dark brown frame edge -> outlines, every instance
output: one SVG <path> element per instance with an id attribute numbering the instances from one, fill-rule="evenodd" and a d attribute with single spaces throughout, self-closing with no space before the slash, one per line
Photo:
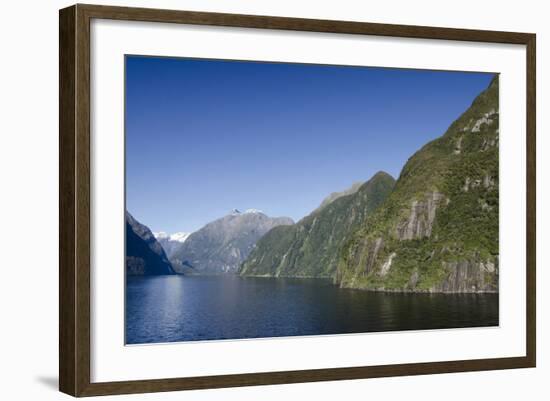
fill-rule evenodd
<path id="1" fill-rule="evenodd" d="M 167 10 L 87 5 L 78 4 L 61 10 L 59 16 L 60 97 L 59 110 L 60 137 L 59 142 L 60 159 L 59 172 L 59 222 L 60 226 L 59 247 L 59 387 L 60 391 L 75 396 L 85 396 L 166 391 L 354 379 L 534 367 L 536 363 L 536 271 L 535 263 L 536 229 L 536 34 L 353 22 Z M 399 37 L 518 44 L 526 46 L 527 96 L 527 178 L 526 339 L 526 356 L 520 357 L 324 369 L 130 381 L 90 383 L 90 101 L 90 22 L 91 18 L 220 26 Z"/>

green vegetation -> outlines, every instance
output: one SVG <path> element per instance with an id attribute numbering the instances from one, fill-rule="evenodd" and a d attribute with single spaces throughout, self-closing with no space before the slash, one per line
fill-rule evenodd
<path id="1" fill-rule="evenodd" d="M 498 291 L 499 217 L 499 192 L 498 145 L 499 129 L 498 75 L 489 86 L 449 128 L 443 136 L 425 145 L 410 158 L 404 167 L 397 182 L 384 173 L 378 173 L 354 194 L 341 197 L 292 226 L 274 228 L 261 239 L 240 270 L 241 275 L 289 276 L 302 277 L 330 277 L 340 286 L 375 290 L 465 292 Z"/>
<path id="2" fill-rule="evenodd" d="M 393 187 L 395 180 L 387 173 L 379 172 L 370 180 L 364 184 L 353 194 L 340 197 L 306 217 L 294 225 L 276 227 L 270 231 L 258 241 L 255 248 L 241 267 L 240 275 L 257 276 L 272 276 L 317 277 L 332 278 L 335 274 L 341 247 L 366 218 L 371 213 L 382 203 Z"/>
<path id="3" fill-rule="evenodd" d="M 451 125 L 445 135 L 429 143 L 411 157 L 403 169 L 394 190 L 383 205 L 369 217 L 342 249 L 336 280 L 343 286 L 361 288 L 412 291 L 498 291 L 498 77 L 495 77 L 488 89 L 478 96 L 469 109 Z M 383 247 L 374 252 L 372 245 L 376 241 L 383 241 Z M 391 254 L 395 254 L 388 269 L 382 269 Z"/>

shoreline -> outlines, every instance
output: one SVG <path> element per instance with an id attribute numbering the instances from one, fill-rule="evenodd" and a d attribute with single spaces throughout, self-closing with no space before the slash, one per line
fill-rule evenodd
<path id="1" fill-rule="evenodd" d="M 156 275 L 130 275 L 125 278 L 150 278 L 166 276 L 177 276 L 189 278 L 192 277 L 206 277 L 211 278 L 216 277 L 225 278 L 229 277 L 247 279 L 247 278 L 260 279 L 283 279 L 306 280 L 318 280 L 328 282 L 335 287 L 342 289 L 368 292 L 402 294 L 448 294 L 452 295 L 469 294 L 477 294 L 481 295 L 488 294 L 498 295 L 499 291 L 486 290 L 480 291 L 476 290 L 458 291 L 441 291 L 428 289 L 428 290 L 393 289 L 379 288 L 369 288 L 349 286 L 341 286 L 335 283 L 333 277 L 303 276 L 283 276 L 261 275 L 250 275 L 228 274 L 219 273 L 221 274 L 178 274 Z"/>

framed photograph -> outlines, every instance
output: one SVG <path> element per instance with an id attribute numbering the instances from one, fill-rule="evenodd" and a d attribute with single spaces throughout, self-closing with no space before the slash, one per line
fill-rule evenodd
<path id="1" fill-rule="evenodd" d="M 536 359 L 535 270 L 535 34 L 86 5 L 75 5 L 60 11 L 60 391 L 75 396 L 85 396 L 534 367 Z"/>

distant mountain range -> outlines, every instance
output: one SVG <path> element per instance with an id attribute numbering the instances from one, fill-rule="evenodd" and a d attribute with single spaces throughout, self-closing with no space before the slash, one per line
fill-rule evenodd
<path id="1" fill-rule="evenodd" d="M 157 240 L 163 248 L 168 258 L 170 259 L 175 251 L 184 243 L 191 234 L 186 232 L 178 232 L 171 234 L 164 232 L 153 232 L 153 234 Z"/>
<path id="2" fill-rule="evenodd" d="M 315 211 L 319 211 L 337 199 L 342 197 L 356 193 L 359 189 L 364 183 L 365 182 L 354 182 L 351 187 L 343 191 L 337 192 L 333 192 L 328 196 L 324 199 L 320 205 Z"/>
<path id="3" fill-rule="evenodd" d="M 162 247 L 156 239 L 150 229 L 136 220 L 129 212 L 126 212 L 126 271 L 128 275 L 158 275 L 175 274 L 171 264 Z"/>
<path id="4" fill-rule="evenodd" d="M 187 272 L 192 271 L 199 274 L 236 273 L 242 263 L 253 249 L 257 241 L 265 234 L 273 228 L 282 225 L 293 225 L 293 220 L 287 217 L 269 217 L 261 211 L 256 209 L 249 209 L 243 212 L 233 209 L 229 214 L 206 225 L 197 231 L 189 235 L 185 241 L 172 252 L 171 259 L 174 269 L 178 272 Z"/>

